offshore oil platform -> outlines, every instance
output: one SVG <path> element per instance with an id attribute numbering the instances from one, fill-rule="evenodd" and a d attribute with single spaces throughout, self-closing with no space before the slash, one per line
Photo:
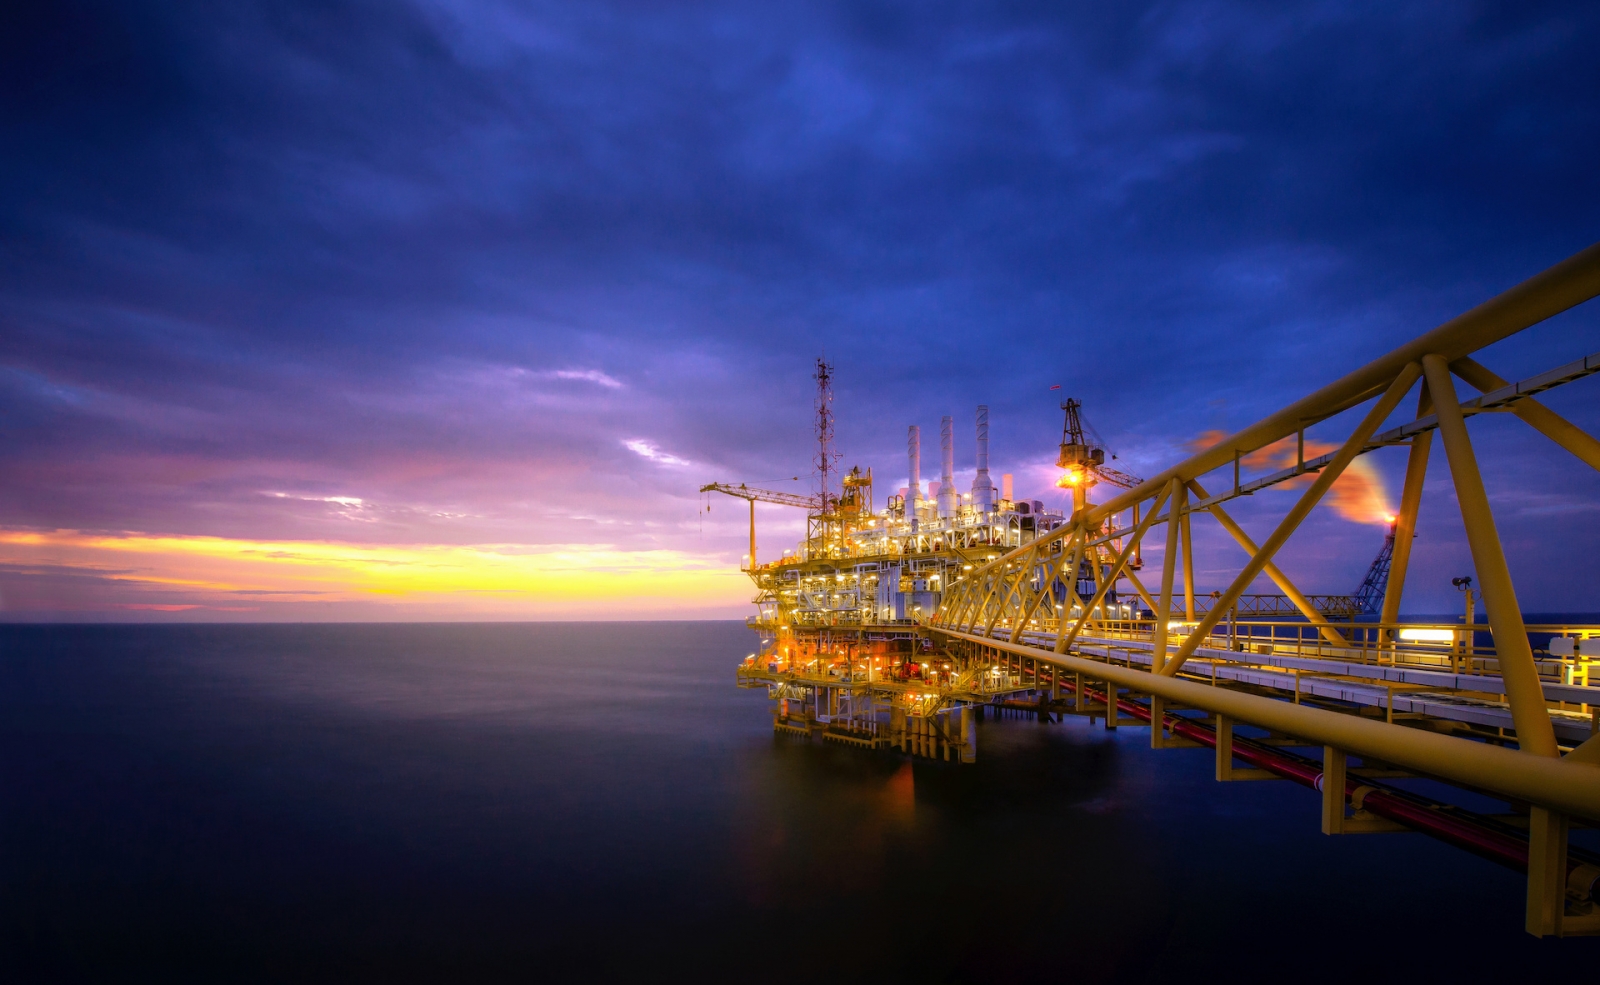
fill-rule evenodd
<path id="1" fill-rule="evenodd" d="M 1075 714 L 1107 728 L 1148 728 L 1152 748 L 1209 748 L 1217 781 L 1289 779 L 1316 792 L 1325 835 L 1418 831 L 1527 874 L 1526 929 L 1537 936 L 1600 935 L 1600 854 L 1569 843 L 1569 830 L 1600 826 L 1600 626 L 1525 622 L 1465 421 L 1482 413 L 1509 413 L 1589 467 L 1600 471 L 1600 442 L 1537 401 L 1537 395 L 1600 372 L 1600 353 L 1585 355 L 1513 384 L 1472 358 L 1478 351 L 1600 294 L 1599 243 L 1146 480 L 1115 469 L 1076 400 L 1065 401 L 1056 486 L 1071 493 L 1070 511 L 1015 495 L 1009 474 L 996 489 L 989 472 L 987 408 L 976 409 L 976 475 L 968 492 L 955 488 L 953 419 L 942 418 L 940 480 L 923 496 L 918 427 L 908 429 L 907 487 L 876 508 L 871 468 L 843 471 L 833 441 L 832 366 L 816 362 L 817 493 L 807 496 L 715 482 L 700 490 L 747 500 L 759 650 L 737 666 L 738 686 L 768 691 L 777 733 L 952 762 L 976 761 L 978 721 L 990 714 L 1026 715 L 1048 723 Z M 1404 486 L 1382 547 L 1358 590 L 1349 595 L 1306 595 L 1273 561 L 1293 533 L 1358 457 L 1389 446 L 1408 449 Z M 1454 579 L 1466 609 L 1460 622 L 1401 621 L 1400 608 L 1435 431 L 1441 439 L 1476 576 Z M 1191 519 L 1207 514 L 1246 557 L 1235 578 L 1208 593 L 1196 586 Z M 805 539 L 773 561 L 756 561 L 755 505 L 758 501 L 803 508 Z M 1230 516 L 1226 503 L 1276 486 L 1303 491 L 1273 531 L 1259 543 Z M 1358 423 L 1334 449 L 1307 457 L 1306 429 L 1366 405 Z M 1159 571 L 1141 576 L 1146 537 L 1161 527 Z M 1441 799 L 1418 792 L 1409 778 L 1441 781 L 1464 796 Z M 1395 425 L 1388 422 L 1415 391 L 1415 413 Z M 1293 463 L 1256 476 L 1245 469 L 1264 460 Z M 1504 806 L 1497 812 L 1466 809 L 1485 795 Z M 1116 490 L 1098 504 L 1090 498 L 1102 487 Z M 1263 577 L 1279 591 L 1252 592 Z M 1479 393 L 1463 398 L 1457 378 Z"/>

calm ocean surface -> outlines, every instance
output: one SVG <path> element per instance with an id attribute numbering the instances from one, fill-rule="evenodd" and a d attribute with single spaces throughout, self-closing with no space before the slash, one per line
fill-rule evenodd
<path id="1" fill-rule="evenodd" d="M 738 623 L 0 628 L 0 978 L 9 981 L 524 981 L 678 979 L 772 981 L 1012 981 L 1114 974 L 1117 981 L 1234 974 L 1253 981 L 1468 980 L 1564 972 L 1591 981 L 1600 967 L 1600 939 L 1537 942 L 1521 933 L 1521 877 L 1416 834 L 1322 837 L 1314 794 L 1285 782 L 1214 784 L 1209 750 L 1149 751 L 1147 731 L 1006 720 L 982 726 L 977 766 L 923 763 L 773 738 L 765 695 L 733 687 L 733 665 L 754 647 L 754 635 Z"/>

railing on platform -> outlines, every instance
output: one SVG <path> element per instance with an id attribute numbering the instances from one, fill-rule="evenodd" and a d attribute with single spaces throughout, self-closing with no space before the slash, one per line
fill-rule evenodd
<path id="1" fill-rule="evenodd" d="M 1323 627 L 1300 620 L 1241 620 L 1214 625 L 1198 645 L 1205 648 L 1434 670 L 1498 677 L 1498 654 L 1487 625 L 1479 622 L 1470 628 L 1461 623 L 1381 622 L 1349 623 L 1333 627 L 1343 639 L 1338 645 L 1327 640 Z M 1600 654 L 1551 655 L 1547 639 L 1596 640 L 1600 646 L 1600 624 L 1526 624 L 1527 634 L 1541 680 L 1587 687 L 1592 680 L 1600 683 Z M 1154 644 L 1155 620 L 1110 618 L 1087 623 L 1083 634 L 1104 639 L 1139 641 Z M 1035 617 L 1024 626 L 1024 632 L 1057 636 L 1062 628 L 1060 619 Z M 1169 621 L 1169 647 L 1186 635 L 1195 623 Z M 1003 621 L 996 624 L 992 634 L 997 638 L 1009 637 L 1014 627 Z"/>

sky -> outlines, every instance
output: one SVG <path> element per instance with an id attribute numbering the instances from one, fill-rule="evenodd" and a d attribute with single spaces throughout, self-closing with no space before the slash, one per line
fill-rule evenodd
<path id="1" fill-rule="evenodd" d="M 1600 7 L 1583 3 L 1191 3 L 1059 4 L 334 2 L 97 4 L 66 1 L 10 7 L 0 52 L 0 619 L 29 621 L 738 618 L 750 611 L 744 503 L 698 494 L 712 480 L 810 492 L 812 366 L 820 354 L 833 363 L 843 464 L 874 468 L 879 502 L 904 484 L 906 426 L 923 428 L 924 478 L 936 478 L 939 417 L 954 416 L 962 488 L 971 480 L 973 407 L 991 407 L 993 471 L 1014 473 L 1019 497 L 1061 502 L 1051 482 L 1062 395 L 1077 396 L 1124 471 L 1150 475 L 1183 458 L 1209 431 L 1231 433 L 1600 239 L 1594 162 L 1600 159 Z M 1470 424 L 1524 610 L 1593 612 L 1592 559 L 1600 555 L 1600 477 L 1506 414 Z M 1451 613 L 1461 604 L 1448 579 L 1472 571 L 1443 455 L 1436 445 L 1404 608 Z M 1307 592 L 1351 592 L 1382 541 L 1383 526 L 1319 507 L 1279 562 Z M 1513 381 L 1600 350 L 1600 303 L 1591 302 L 1486 350 L 1480 360 Z M 1244 556 L 1205 520 L 1196 524 L 1200 589 L 1224 588 Z M 1600 378 L 1551 392 L 1547 404 L 1591 432 L 1600 431 Z M 791 545 L 804 526 L 797 510 L 759 506 L 763 558 Z M 1233 511 L 1259 538 L 1293 502 L 1289 491 L 1261 493 Z M 1362 480 L 1397 501 L 1403 449 L 1366 458 Z M 1313 428 L 1312 439 L 1336 445 L 1354 423 L 1349 415 Z"/>

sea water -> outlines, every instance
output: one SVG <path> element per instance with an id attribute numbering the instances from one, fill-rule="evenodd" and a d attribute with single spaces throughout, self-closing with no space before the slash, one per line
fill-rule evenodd
<path id="1" fill-rule="evenodd" d="M 1522 933 L 1522 877 L 1418 834 L 1321 836 L 1317 795 L 1288 782 L 1213 783 L 1210 750 L 1149 750 L 1149 730 L 992 718 L 980 726 L 978 763 L 963 766 L 774 737 L 765 692 L 735 688 L 734 666 L 756 643 L 741 623 L 0 627 L 0 980 L 21 982 L 122 981 L 964 981 L 1091 980 L 1402 981 L 1561 973 L 1592 977 L 1600 966 L 1600 939 L 1536 940 Z"/>

